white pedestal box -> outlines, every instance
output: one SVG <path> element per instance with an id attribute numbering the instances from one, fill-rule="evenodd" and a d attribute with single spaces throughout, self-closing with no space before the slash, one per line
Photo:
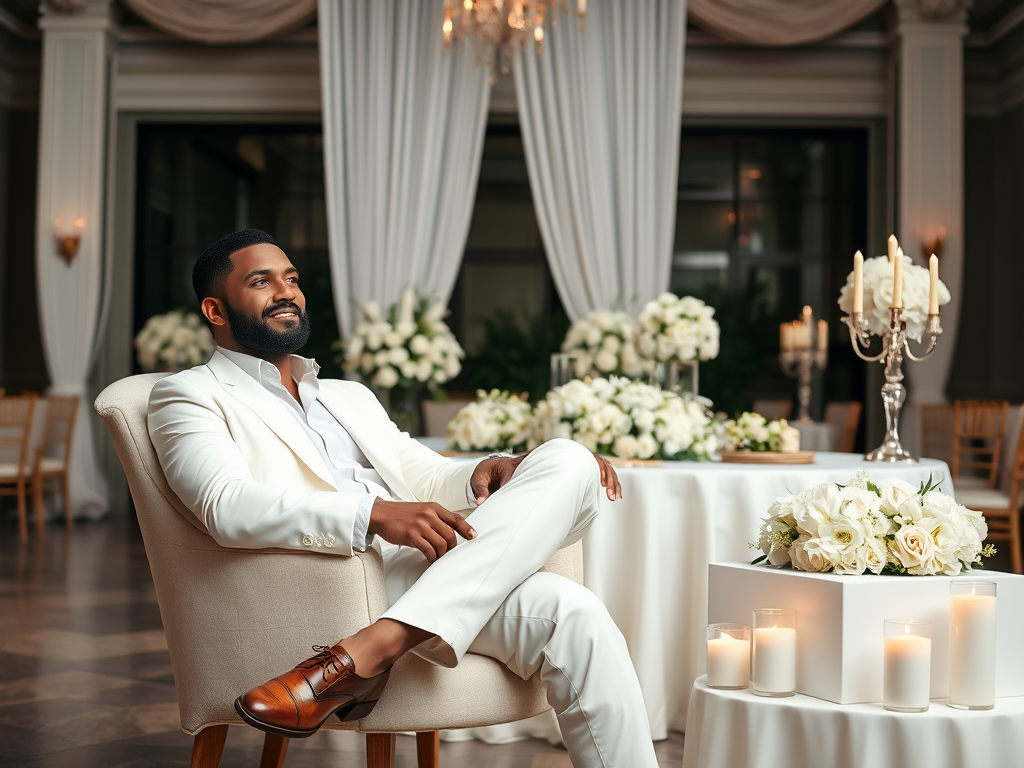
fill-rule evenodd
<path id="1" fill-rule="evenodd" d="M 1024 695 L 1024 601 L 1024 576 L 993 571 L 974 571 L 957 577 L 877 576 L 838 576 L 731 563 L 709 565 L 708 623 L 736 623 L 750 625 L 755 608 L 788 608 L 797 610 L 797 692 L 840 704 L 882 702 L 884 645 L 883 626 L 884 619 L 914 618 L 932 621 L 931 699 L 947 697 L 950 581 L 991 581 L 997 584 L 996 698 Z"/>

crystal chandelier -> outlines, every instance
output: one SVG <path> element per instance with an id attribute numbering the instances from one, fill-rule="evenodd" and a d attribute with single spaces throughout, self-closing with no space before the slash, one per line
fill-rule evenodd
<path id="1" fill-rule="evenodd" d="M 541 54 L 546 24 L 555 25 L 557 11 L 567 11 L 568 0 L 444 0 L 443 40 L 446 47 L 459 46 L 468 36 L 473 35 L 475 56 L 478 65 L 486 65 L 491 71 L 491 84 L 496 81 L 498 73 L 508 74 L 512 61 L 523 44 L 533 39 L 536 56 Z M 586 0 L 575 0 L 575 14 L 582 21 L 586 14 Z"/>

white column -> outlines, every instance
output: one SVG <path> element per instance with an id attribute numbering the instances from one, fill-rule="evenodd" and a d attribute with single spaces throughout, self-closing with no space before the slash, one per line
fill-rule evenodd
<path id="1" fill-rule="evenodd" d="M 916 455 L 920 450 L 920 404 L 945 401 L 944 392 L 956 348 L 963 279 L 963 39 L 967 32 L 965 2 L 961 0 L 895 0 L 896 17 L 892 53 L 896 60 L 896 232 L 904 251 L 918 264 L 926 266 L 925 244 L 941 236 L 940 272 L 953 297 L 951 303 L 942 308 L 943 333 L 932 357 L 924 363 L 907 362 L 904 366 L 908 379 L 909 400 L 901 418 L 901 437 L 906 448 Z"/>
<path id="2" fill-rule="evenodd" d="M 103 295 L 104 185 L 110 40 L 110 0 L 90 0 L 75 4 L 60 2 L 60 6 L 77 5 L 81 10 L 66 14 L 46 4 L 40 26 L 43 31 L 36 258 L 41 331 L 52 393 L 82 397 L 72 448 L 70 478 L 72 505 L 77 516 L 98 517 L 107 511 L 107 487 L 96 462 L 91 420 L 92 406 L 86 386 L 94 351 Z M 60 255 L 55 240 L 55 221 L 59 219 L 63 228 L 74 230 L 76 220 L 81 220 L 79 250 L 69 265 Z"/>

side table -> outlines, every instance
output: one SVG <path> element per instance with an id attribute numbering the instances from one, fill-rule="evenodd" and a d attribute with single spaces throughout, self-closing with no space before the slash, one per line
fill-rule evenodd
<path id="1" fill-rule="evenodd" d="M 749 690 L 711 690 L 702 675 L 693 684 L 686 723 L 683 768 L 963 768 L 1000 768 L 1020 764 L 1024 755 L 1024 697 L 998 698 L 994 710 L 979 712 L 955 710 L 947 706 L 945 699 L 932 700 L 928 713 L 892 713 L 878 704 L 839 705 L 799 694 L 788 698 L 757 697 Z"/>

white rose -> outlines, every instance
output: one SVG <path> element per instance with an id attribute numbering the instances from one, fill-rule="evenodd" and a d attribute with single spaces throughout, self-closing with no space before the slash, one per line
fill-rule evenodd
<path id="1" fill-rule="evenodd" d="M 629 435 L 624 435 L 617 438 L 613 445 L 613 452 L 617 457 L 629 459 L 637 457 L 638 451 L 638 442 L 635 436 Z"/>
<path id="2" fill-rule="evenodd" d="M 792 427 L 787 427 L 781 431 L 780 440 L 780 452 L 785 453 L 797 453 L 800 449 L 800 431 Z"/>
<path id="3" fill-rule="evenodd" d="M 391 349 L 387 354 L 387 360 L 391 365 L 399 366 L 408 360 L 409 360 L 409 352 L 402 346 Z"/>
<path id="4" fill-rule="evenodd" d="M 917 491 L 911 484 L 899 479 L 890 478 L 884 480 L 878 485 L 881 501 L 881 510 L 890 517 L 896 515 L 902 504 L 916 495 Z"/>
<path id="5" fill-rule="evenodd" d="M 388 389 L 395 386 L 399 380 L 398 372 L 390 366 L 384 366 L 378 370 L 371 381 L 375 385 Z"/>
<path id="6" fill-rule="evenodd" d="M 802 534 L 793 543 L 790 550 L 790 558 L 795 569 L 811 572 L 823 572 L 830 569 L 831 565 L 816 546 L 806 547 L 811 538 L 806 534 Z"/>
<path id="7" fill-rule="evenodd" d="M 930 529 L 916 525 L 905 525 L 896 532 L 892 547 L 901 564 L 913 575 L 934 575 L 935 571 L 933 560 L 935 553 L 935 545 Z"/>
<path id="8" fill-rule="evenodd" d="M 596 356 L 594 360 L 595 366 L 602 372 L 607 373 L 615 370 L 618 365 L 618 359 L 616 354 L 606 349 L 602 349 Z"/>

